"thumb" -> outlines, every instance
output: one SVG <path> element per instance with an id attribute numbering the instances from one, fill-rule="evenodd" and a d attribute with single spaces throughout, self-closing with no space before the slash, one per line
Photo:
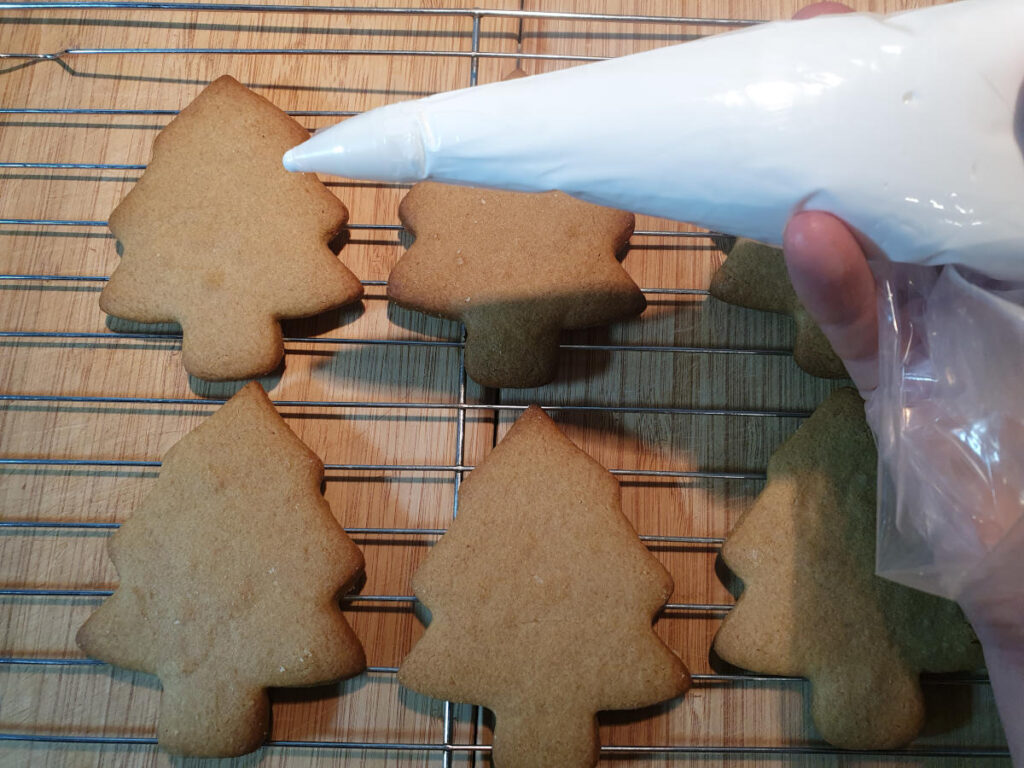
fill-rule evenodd
<path id="1" fill-rule="evenodd" d="M 828 338 L 834 350 L 844 362 L 851 377 L 864 396 L 878 385 L 878 324 L 875 293 L 875 281 L 862 250 L 851 231 L 840 220 L 829 214 L 818 212 L 803 212 L 795 215 L 788 223 L 783 236 L 783 249 L 792 284 L 800 300 Z"/>

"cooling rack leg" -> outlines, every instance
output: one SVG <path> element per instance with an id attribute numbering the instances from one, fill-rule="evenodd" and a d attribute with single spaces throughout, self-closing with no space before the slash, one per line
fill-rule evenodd
<path id="1" fill-rule="evenodd" d="M 459 348 L 458 399 L 460 405 L 456 419 L 456 429 L 455 466 L 462 466 L 464 459 L 465 433 L 466 396 L 465 347 L 466 333 L 464 327 L 461 335 L 463 346 Z M 454 728 L 453 721 L 453 707 L 452 702 L 445 700 L 443 707 L 443 734 L 445 749 L 442 759 L 442 768 L 451 768 L 452 760 L 452 752 L 450 748 L 453 743 Z M 462 479 L 462 471 L 456 471 L 454 477 L 453 502 L 452 516 L 454 520 L 458 516 L 459 494 Z"/>
<path id="2" fill-rule="evenodd" d="M 467 376 L 465 368 L 465 353 L 466 331 L 464 326 L 461 333 L 462 344 L 459 349 L 458 358 L 458 396 L 459 408 L 456 419 L 456 432 L 455 465 L 462 466 L 464 461 Z M 445 750 L 442 760 L 442 768 L 451 768 L 452 760 L 452 752 L 449 748 L 453 743 L 454 730 L 452 701 L 445 701 L 443 707 L 443 725 Z M 471 47 L 473 55 L 471 59 L 469 85 L 474 87 L 478 81 L 478 71 L 480 43 L 481 16 L 476 12 L 472 18 Z M 457 471 L 454 477 L 453 504 L 453 519 L 458 516 L 459 495 L 463 472 Z M 471 709 L 470 724 L 475 724 L 477 706 Z M 475 753 L 470 752 L 470 760 L 475 762 Z M 476 741 L 475 727 L 472 741 Z"/>

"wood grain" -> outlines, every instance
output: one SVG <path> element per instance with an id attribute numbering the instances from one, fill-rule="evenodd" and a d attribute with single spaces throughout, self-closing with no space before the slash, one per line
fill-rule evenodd
<path id="1" fill-rule="evenodd" d="M 767 356 L 723 352 L 566 350 L 557 382 L 538 390 L 496 392 L 467 385 L 468 403 L 571 404 L 809 411 L 833 386 L 804 375 L 791 361 L 792 329 L 788 320 L 723 305 L 702 296 L 662 296 L 638 320 L 566 337 L 569 342 L 777 351 Z M 470 84 L 470 61 L 467 57 L 346 54 L 79 54 L 51 61 L 0 60 L 0 107 L 178 110 L 219 74 L 229 73 L 288 110 L 357 110 Z M 0 52 L 52 53 L 69 48 L 280 48 L 460 52 L 473 50 L 468 16 L 73 10 L 0 12 Z M 355 343 L 292 342 L 284 368 L 263 381 L 276 400 L 459 403 L 458 346 L 377 345 L 374 340 L 459 340 L 460 327 L 387 306 L 380 287 L 370 287 L 362 305 L 285 327 L 287 335 L 351 340 Z M 771 452 L 799 423 L 797 417 L 576 412 L 555 414 L 569 436 L 609 467 L 761 473 Z M 9 338 L 0 340 L 0 394 L 189 398 L 230 395 L 231 385 L 207 385 L 183 374 L 175 341 Z M 626 745 L 780 746 L 821 744 L 810 729 L 803 683 L 702 683 L 681 699 L 651 711 L 610 715 L 603 720 L 604 743 Z M 118 736 L 152 736 L 159 691 L 154 679 L 102 667 L 0 665 L 0 733 Z M 154 460 L 213 410 L 209 405 L 67 404 L 0 401 L 0 457 Z M 390 673 L 372 673 L 332 688 L 276 694 L 273 739 L 442 743 L 442 705 L 400 688 Z M 289 406 L 281 409 L 291 426 L 329 464 L 456 464 L 457 410 Z M 154 468 L 0 466 L 0 519 L 10 521 L 115 522 L 126 518 L 157 475 Z M 143 164 L 166 114 L 101 115 L 7 114 L 0 117 L 0 161 Z M 443 528 L 453 511 L 453 472 L 329 471 L 325 491 L 337 516 L 348 527 Z M 757 494 L 759 480 L 624 479 L 623 508 L 642 534 L 722 536 Z M 479 48 L 488 53 L 619 55 L 722 31 L 705 26 L 485 18 Z M 103 551 L 107 532 L 0 528 L 0 587 L 111 589 L 117 578 Z M 1 168 L 0 219 L 103 221 L 138 176 L 138 170 Z M 103 226 L 0 225 L 0 273 L 105 276 L 117 265 L 116 244 Z M 100 282 L 0 282 L 0 331 L 106 332 L 108 325 L 96 302 Z M 95 598 L 0 597 L 0 657 L 79 658 L 73 633 L 96 604 Z M 920 745 L 998 747 L 1004 744 L 988 685 L 929 685 L 933 716 Z M 643 287 L 704 288 L 722 257 L 709 239 L 636 236 L 625 266 Z M 786 18 L 799 6 L 794 0 L 522 0 L 527 10 L 766 18 Z M 0 766 L 199 765 L 200 761 L 175 761 L 150 746 L 64 745 L 0 742 Z M 373 665 L 396 666 L 423 629 L 409 606 L 352 604 L 347 611 Z M 368 570 L 363 595 L 408 595 L 410 576 L 431 546 L 430 536 L 362 535 Z M 441 752 L 272 748 L 234 762 L 244 766 L 441 765 Z M 653 546 L 676 580 L 676 603 L 729 603 L 732 598 L 716 572 L 715 546 Z M 696 673 L 713 671 L 707 652 L 719 618 L 714 612 L 676 611 L 665 613 L 656 628 Z M 403 247 L 398 231 L 354 229 L 341 257 L 363 280 L 384 280 Z M 337 182 L 331 187 L 350 209 L 353 224 L 396 224 L 401 185 Z M 512 413 L 470 410 L 465 420 L 464 463 L 479 462 L 510 423 Z M 748 765 L 923 765 L 926 759 L 766 755 L 741 758 Z M 459 706 L 454 726 L 454 743 L 488 743 L 488 719 Z M 495 82 L 516 66 L 517 59 L 483 57 L 478 81 Z M 661 765 L 685 759 L 662 756 L 608 758 L 608 765 Z M 893 10 L 931 3 L 864 0 L 860 9 Z M 531 74 L 566 66 L 565 62 L 526 59 L 521 64 Z M 687 230 L 684 225 L 640 217 L 638 229 Z M 738 758 L 714 752 L 699 759 L 706 765 L 732 765 Z M 1008 762 L 943 759 L 935 765 L 1004 765 Z M 489 0 L 486 7 L 519 9 L 521 0 Z M 490 762 L 456 751 L 453 765 Z M 311 129 L 333 122 L 331 117 L 301 117 Z M 430 8 L 459 8 L 456 0 L 432 0 Z"/>

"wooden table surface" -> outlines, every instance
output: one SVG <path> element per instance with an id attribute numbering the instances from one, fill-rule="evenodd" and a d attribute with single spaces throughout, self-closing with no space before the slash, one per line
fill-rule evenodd
<path id="1" fill-rule="evenodd" d="M 45 60 L 0 60 L 0 251 L 0 274 L 30 276 L 0 281 L 0 331 L 22 334 L 0 338 L 0 394 L 39 397 L 0 401 L 0 456 L 6 458 L 114 461 L 104 466 L 6 463 L 0 472 L 0 589 L 104 590 L 117 582 L 104 550 L 109 528 L 14 526 L 10 522 L 111 523 L 126 519 L 156 477 L 156 469 L 116 463 L 155 460 L 214 409 L 209 404 L 52 402 L 42 397 L 195 398 L 228 396 L 236 387 L 191 380 L 179 365 L 179 341 L 115 336 L 97 304 L 98 292 L 119 259 L 104 220 L 138 176 L 144 164 L 157 131 L 211 80 L 227 72 L 289 111 L 359 110 L 470 84 L 474 60 L 471 16 L 83 9 L 0 11 L 0 53 L 48 53 L 87 48 L 300 49 L 308 53 L 194 52 L 71 53 Z M 514 418 L 516 411 L 458 407 L 462 404 L 621 406 L 625 409 L 554 413 L 571 438 L 611 469 L 736 473 L 737 478 L 623 476 L 623 508 L 641 535 L 721 537 L 757 494 L 769 455 L 834 386 L 801 373 L 789 356 L 793 335 L 789 320 L 731 307 L 697 294 L 652 293 L 643 317 L 605 329 L 568 335 L 557 382 L 534 391 L 486 390 L 460 378 L 460 326 L 388 306 L 380 285 L 370 285 L 363 303 L 308 321 L 289 323 L 287 366 L 262 381 L 275 400 L 360 403 L 281 406 L 291 426 L 328 464 L 389 465 L 382 469 L 329 469 L 325 493 L 341 523 L 350 528 L 442 529 L 453 514 L 455 471 L 415 467 L 479 463 Z M 148 738 L 154 735 L 160 689 L 154 679 L 100 665 L 76 665 L 75 631 L 101 599 L 95 596 L 41 596 L 22 593 L 0 596 L 0 733 L 99 738 L 99 744 L 0 741 L 0 766 L 190 765 L 145 744 L 107 744 L 112 737 Z M 604 744 L 708 747 L 708 754 L 606 755 L 607 765 L 658 765 L 691 760 L 704 765 L 1007 765 L 1006 759 L 798 754 L 799 747 L 825 746 L 810 728 L 805 683 L 705 677 L 682 699 L 646 711 L 602 716 Z M 336 686 L 274 694 L 272 739 L 428 745 L 415 750 L 269 746 L 238 765 L 443 765 L 444 705 L 401 688 L 387 669 Z M 480 22 L 478 81 L 497 81 L 521 62 L 530 74 L 573 64 L 529 55 L 620 55 L 723 31 L 710 25 L 487 17 Z M 404 248 L 396 214 L 403 186 L 349 182 L 330 185 L 349 208 L 353 225 L 393 225 L 384 229 L 353 228 L 341 258 L 365 281 L 383 281 Z M 929 684 L 930 721 L 914 748 L 1000 748 L 1004 745 L 988 684 Z M 644 288 L 704 289 L 723 256 L 706 236 L 636 235 L 624 266 Z M 486 8 L 759 19 L 787 17 L 799 6 L 792 0 L 486 0 Z M 423 630 L 411 604 L 367 600 L 345 609 L 374 667 L 396 667 Z M 410 576 L 437 538 L 415 532 L 357 534 L 368 564 L 363 596 L 410 595 Z M 674 603 L 720 605 L 733 600 L 716 570 L 716 544 L 651 544 L 675 578 Z M 709 646 L 723 610 L 680 607 L 663 613 L 655 628 L 696 674 L 728 672 L 709 658 Z M 456 706 L 447 740 L 454 745 L 489 744 L 489 717 L 472 707 Z M 687 232 L 681 224 L 639 217 L 638 230 Z M 452 765 L 488 764 L 487 753 L 456 749 Z M 722 409 L 721 414 L 639 413 L 629 408 Z M 928 2 L 859 2 L 863 9 L 891 11 Z M 782 747 L 788 752 L 736 755 L 721 747 Z M 446 409 L 383 407 L 372 403 L 441 403 Z M 463 8 L 457 0 L 430 0 L 428 8 Z M 301 116 L 312 129 L 339 118 Z M 66 660 L 54 665 L 26 665 L 25 658 Z M 39 167 L 41 163 L 98 164 L 102 167 Z M 98 334 L 54 339 L 34 332 Z M 616 95 L 625 110 L 637 94 Z M 81 276 L 92 279 L 62 281 L 42 276 Z M 84 107 L 112 112 L 63 113 Z"/>

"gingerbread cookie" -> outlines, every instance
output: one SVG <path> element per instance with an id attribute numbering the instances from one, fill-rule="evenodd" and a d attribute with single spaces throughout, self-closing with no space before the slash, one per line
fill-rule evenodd
<path id="1" fill-rule="evenodd" d="M 621 511 L 618 481 L 601 466 L 573 445 L 538 407 L 532 405 L 461 487 L 459 515 L 413 578 L 414 591 L 433 615 L 426 632 L 400 667 L 399 679 L 404 685 L 434 697 L 481 704 L 496 712 L 493 761 L 498 768 L 585 768 L 597 762 L 599 747 L 595 714 L 600 710 L 644 707 L 682 694 L 690 685 L 683 663 L 662 643 L 651 627 L 652 619 L 674 589 L 671 577 L 640 541 Z"/>
<path id="2" fill-rule="evenodd" d="M 183 328 L 182 357 L 187 372 L 205 380 L 230 380 L 256 377 L 272 371 L 281 361 L 284 351 L 279 319 L 305 317 L 357 300 L 362 294 L 361 284 L 327 246 L 348 219 L 344 205 L 311 174 L 289 174 L 280 159 L 285 151 L 308 138 L 308 132 L 285 113 L 232 78 L 224 75 L 212 83 L 156 137 L 150 163 L 138 183 L 110 215 L 109 226 L 123 246 L 123 257 L 100 297 L 100 307 L 109 314 L 144 323 L 176 322 Z"/>
<path id="3" fill-rule="evenodd" d="M 559 192 L 537 194 L 488 190 L 432 183 L 419 183 L 403 199 L 399 212 L 403 224 L 417 239 L 389 274 L 387 296 L 403 307 L 464 322 L 467 332 L 465 363 L 467 374 L 486 387 L 533 387 L 549 382 L 556 373 L 560 331 L 585 328 L 637 315 L 647 306 L 643 295 L 616 259 L 633 232 L 633 215 L 586 203 Z"/>
<path id="4" fill-rule="evenodd" d="M 723 301 L 743 307 L 791 315 L 796 325 L 794 352 L 795 362 L 808 373 L 823 378 L 846 378 L 848 374 L 841 360 L 833 350 L 829 341 L 799 300 L 791 284 L 782 251 L 758 242 L 741 238 L 735 241 L 726 259 L 713 277 L 709 288 L 712 296 Z"/>
<path id="5" fill-rule="evenodd" d="M 983 665 L 980 646 L 957 605 L 875 576 L 876 451 L 859 396 L 852 389 L 840 389 L 772 456 L 768 468 L 768 482 L 752 508 L 739 521 L 723 546 L 722 559 L 744 581 L 744 592 L 716 635 L 714 648 L 723 659 L 744 668 L 768 674 L 808 676 L 812 686 L 812 717 L 823 738 L 839 747 L 859 749 L 897 747 L 915 738 L 925 718 L 919 679 L 921 671 L 944 672 L 975 669 Z"/>
<path id="6" fill-rule="evenodd" d="M 251 383 L 167 452 L 155 487 L 109 542 L 109 553 L 120 576 L 120 586 L 78 631 L 77 643 L 89 656 L 158 676 L 163 686 L 158 736 L 161 747 L 180 755 L 233 756 L 257 749 L 267 736 L 269 727 L 268 687 L 317 685 L 357 674 L 366 666 L 362 647 L 341 613 L 338 601 L 362 570 L 363 556 L 335 519 L 320 491 L 324 464 L 290 430 L 257 383 Z"/>

